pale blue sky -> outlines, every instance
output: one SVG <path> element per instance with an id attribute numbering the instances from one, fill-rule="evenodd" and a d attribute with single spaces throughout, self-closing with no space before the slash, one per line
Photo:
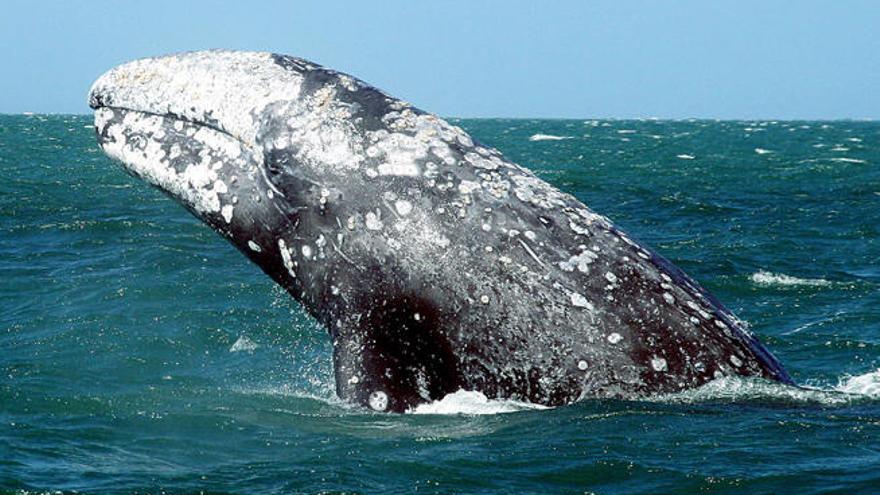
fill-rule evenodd
<path id="1" fill-rule="evenodd" d="M 251 1 L 232 2 L 184 1 L 5 1 L 0 25 L 0 112 L 89 112 L 84 100 L 91 81 L 106 69 L 134 58 L 196 49 L 219 48 L 267 50 L 300 56 L 354 75 L 424 109 L 445 116 L 555 117 L 772 118 L 880 118 L 880 2 L 876 1 L 593 1 L 367 1 L 339 2 Z"/>

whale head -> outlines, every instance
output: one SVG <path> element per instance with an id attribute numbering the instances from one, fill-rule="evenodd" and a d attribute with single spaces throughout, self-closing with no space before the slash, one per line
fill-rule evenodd
<path id="1" fill-rule="evenodd" d="M 338 91 L 355 91 L 366 86 L 361 82 L 297 58 L 262 52 L 202 51 L 138 60 L 110 69 L 92 84 L 88 102 L 95 112 L 95 125 L 99 146 L 129 172 L 164 191 L 254 259 L 266 248 L 277 252 L 276 236 L 296 221 L 298 208 L 323 191 L 311 177 L 328 170 L 343 174 L 364 155 L 351 119 L 353 107 L 336 97 Z M 331 76 L 335 84 L 325 84 Z"/>

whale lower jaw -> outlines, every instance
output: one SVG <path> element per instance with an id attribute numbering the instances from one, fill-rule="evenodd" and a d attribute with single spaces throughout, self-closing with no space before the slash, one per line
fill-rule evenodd
<path id="1" fill-rule="evenodd" d="M 259 173 L 263 155 L 232 135 L 208 123 L 195 122 L 169 114 L 163 115 L 117 107 L 100 106 L 95 109 L 95 128 L 100 146 L 110 157 L 120 162 L 128 172 L 159 188 L 176 199 L 198 216 L 212 224 L 223 224 L 211 220 L 228 219 L 230 209 L 236 201 L 234 197 L 224 198 L 234 186 L 230 183 Z"/>

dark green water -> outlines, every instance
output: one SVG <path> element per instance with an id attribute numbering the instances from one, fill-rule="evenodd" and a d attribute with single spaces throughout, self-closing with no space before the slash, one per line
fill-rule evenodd
<path id="1" fill-rule="evenodd" d="M 88 116 L 0 116 L 0 492 L 61 490 L 93 493 L 168 492 L 298 493 L 333 492 L 392 493 L 880 493 L 880 165 L 880 124 L 867 122 L 733 122 L 469 120 L 456 123 L 610 218 L 693 275 L 746 321 L 808 391 L 753 381 L 717 381 L 700 390 L 646 402 L 592 401 L 546 411 L 464 397 L 434 405 L 434 414 L 385 415 L 352 408 L 333 399 L 329 339 L 260 270 L 169 198 L 126 175 L 96 148 Z"/>

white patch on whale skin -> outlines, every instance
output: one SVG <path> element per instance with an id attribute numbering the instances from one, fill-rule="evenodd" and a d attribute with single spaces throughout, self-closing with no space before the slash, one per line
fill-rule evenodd
<path id="1" fill-rule="evenodd" d="M 544 209 L 551 209 L 561 207 L 565 205 L 564 194 L 555 189 L 545 182 L 530 173 L 519 175 L 512 175 L 511 178 L 514 184 L 513 194 L 522 201 Z"/>
<path id="2" fill-rule="evenodd" d="M 464 195 L 467 195 L 479 190 L 481 186 L 478 182 L 471 181 L 467 180 L 460 181 L 458 188 L 459 192 Z"/>
<path id="3" fill-rule="evenodd" d="M 292 277 L 297 278 L 294 270 L 294 265 L 291 253 L 288 249 L 284 240 L 279 238 L 278 243 L 279 250 L 282 257 L 283 264 L 288 272 Z"/>
<path id="4" fill-rule="evenodd" d="M 358 169 L 366 157 L 363 139 L 352 122 L 353 110 L 351 106 L 338 100 L 336 85 L 328 84 L 311 95 L 301 99 L 292 99 L 276 111 L 287 117 L 288 139 L 289 145 L 300 163 L 322 172 L 347 173 Z"/>
<path id="5" fill-rule="evenodd" d="M 226 204 L 221 209 L 221 214 L 228 225 L 232 221 L 234 208 L 232 204 Z"/>
<path id="6" fill-rule="evenodd" d="M 408 163 L 383 163 L 378 166 L 377 170 L 380 175 L 409 176 L 419 176 L 419 169 L 414 163 L 410 162 Z"/>
<path id="7" fill-rule="evenodd" d="M 582 273 L 589 273 L 589 265 L 599 258 L 595 252 L 585 249 L 579 254 L 571 257 L 566 261 L 562 261 L 558 263 L 560 269 L 567 272 L 572 272 L 576 269 Z"/>
<path id="8" fill-rule="evenodd" d="M 365 225 L 367 229 L 376 231 L 382 229 L 384 225 L 379 215 L 376 212 L 370 211 L 365 214 Z"/>
<path id="9" fill-rule="evenodd" d="M 100 111 L 96 111 L 94 117 L 94 126 L 98 133 L 103 131 L 107 124 L 115 115 L 112 109 L 108 108 L 104 108 Z"/>
<path id="10" fill-rule="evenodd" d="M 668 366 L 666 361 L 663 357 L 654 356 L 651 360 L 651 365 L 655 372 L 662 372 L 666 371 Z"/>
<path id="11" fill-rule="evenodd" d="M 570 295 L 571 304 L 575 307 L 584 308 L 590 311 L 594 310 L 593 304 L 588 301 L 584 296 L 578 293 L 574 292 Z"/>
<path id="12" fill-rule="evenodd" d="M 252 240 L 248 240 L 248 247 L 253 251 L 258 252 L 262 252 L 262 248 L 256 243 Z"/>
<path id="13" fill-rule="evenodd" d="M 403 200 L 397 200 L 395 203 L 395 209 L 399 215 L 403 216 L 407 216 L 413 209 L 412 205 L 409 201 Z"/>

